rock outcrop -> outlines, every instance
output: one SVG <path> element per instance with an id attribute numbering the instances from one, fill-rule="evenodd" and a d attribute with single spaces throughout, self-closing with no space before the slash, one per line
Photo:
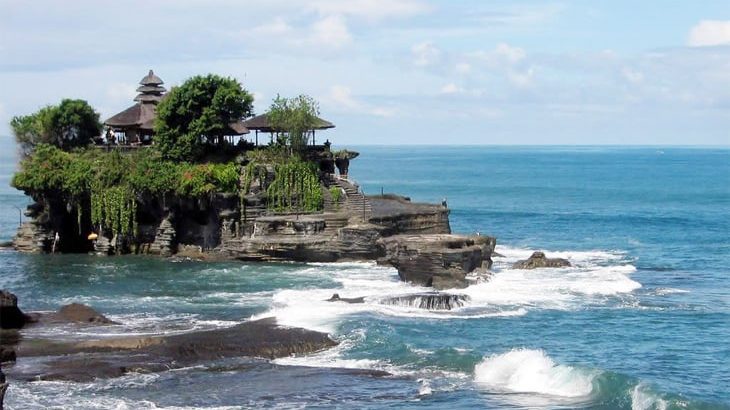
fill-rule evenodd
<path id="1" fill-rule="evenodd" d="M 551 268 L 570 267 L 571 265 L 568 260 L 561 258 L 547 258 L 544 252 L 536 251 L 527 259 L 519 261 L 512 265 L 513 269 L 524 269 L 547 268 Z"/>
<path id="2" fill-rule="evenodd" d="M 92 308 L 86 305 L 77 303 L 74 303 L 62 306 L 57 313 L 58 318 L 65 321 L 95 324 L 117 324 L 117 323 L 109 319 Z"/>
<path id="3" fill-rule="evenodd" d="M 438 289 L 457 288 L 467 287 L 466 275 L 478 269 L 490 269 L 492 264 L 491 255 L 497 242 L 494 238 L 485 236 L 470 236 L 437 234 L 435 235 L 398 235 L 381 239 L 377 242 L 383 247 L 386 256 L 379 261 L 389 263 L 397 269 L 400 277 L 404 281 Z"/>
<path id="4" fill-rule="evenodd" d="M 17 347 L 18 357 L 37 357 L 42 363 L 37 366 L 13 367 L 8 374 L 18 379 L 41 380 L 87 381 L 97 378 L 117 377 L 129 372 L 156 372 L 193 365 L 200 362 L 231 357 L 256 357 L 270 359 L 312 353 L 332 347 L 338 344 L 324 333 L 303 329 L 278 326 L 273 317 L 239 324 L 228 328 L 179 334 L 148 337 L 132 337 L 110 338 L 77 342 L 61 342 L 45 340 L 23 340 Z"/>
<path id="5" fill-rule="evenodd" d="M 19 329 L 23 327 L 30 321 L 30 317 L 22 312 L 18 307 L 16 295 L 6 290 L 2 290 L 0 293 L 0 329 Z"/>
<path id="6" fill-rule="evenodd" d="M 7 383 L 5 375 L 2 370 L 1 365 L 0 368 L 0 410 L 3 410 L 4 406 L 4 397 L 8 387 L 8 383 Z"/>

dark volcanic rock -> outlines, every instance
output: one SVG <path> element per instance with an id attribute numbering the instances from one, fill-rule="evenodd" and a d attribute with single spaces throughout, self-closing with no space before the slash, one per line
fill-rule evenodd
<path id="1" fill-rule="evenodd" d="M 348 298 L 342 298 L 338 295 L 340 294 L 334 293 L 331 298 L 326 301 L 333 302 L 343 302 L 352 304 L 363 303 L 364 303 L 364 297 Z"/>
<path id="2" fill-rule="evenodd" d="M 102 324 L 117 324 L 117 323 L 109 319 L 92 308 L 86 305 L 77 303 L 73 303 L 61 307 L 57 313 L 57 317 L 62 320 L 85 323 Z"/>
<path id="3" fill-rule="evenodd" d="M 0 293 L 0 329 L 21 329 L 29 320 L 28 316 L 23 313 L 17 306 L 17 297 L 13 294 L 6 290 L 2 290 Z"/>
<path id="4" fill-rule="evenodd" d="M 198 362 L 233 357 L 259 357 L 268 359 L 310 353 L 332 347 L 338 344 L 324 333 L 303 329 L 278 326 L 273 318 L 244 323 L 228 328 L 164 336 L 115 338 L 65 343 L 44 340 L 24 341 L 18 346 L 18 357 L 43 356 L 55 356 L 36 368 L 21 367 L 13 376 L 30 380 L 53 380 L 86 381 L 95 378 L 115 377 L 131 371 L 155 372 L 187 366 Z"/>
<path id="5" fill-rule="evenodd" d="M 404 295 L 386 298 L 379 301 L 380 304 L 388 305 L 410 307 L 429 310 L 451 310 L 462 306 L 471 299 L 466 295 L 435 292 L 428 292 L 426 293 L 420 293 Z"/>
<path id="6" fill-rule="evenodd" d="M 513 269 L 524 269 L 547 268 L 571 267 L 571 265 L 568 260 L 560 258 L 547 258 L 543 252 L 536 251 L 528 259 L 519 261 L 513 264 Z"/>
<path id="7" fill-rule="evenodd" d="M 16 354 L 14 350 L 13 349 L 6 346 L 0 346 L 0 363 L 4 362 L 15 361 L 16 359 Z"/>
<path id="8" fill-rule="evenodd" d="M 404 281 L 439 289 L 456 288 L 462 288 L 467 286 L 466 275 L 480 268 L 489 269 L 492 263 L 491 256 L 496 244 L 496 238 L 485 236 L 474 236 L 450 235 L 398 235 L 381 239 L 379 243 L 385 250 L 385 260 L 398 269 L 399 277 Z"/>
<path id="9" fill-rule="evenodd" d="M 4 409 L 4 397 L 8 387 L 8 383 L 6 382 L 6 378 L 4 373 L 3 372 L 1 366 L 0 369 L 0 410 Z"/>

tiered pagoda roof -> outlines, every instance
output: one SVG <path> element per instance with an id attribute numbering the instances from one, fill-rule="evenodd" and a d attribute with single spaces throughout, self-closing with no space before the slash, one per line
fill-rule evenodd
<path id="1" fill-rule="evenodd" d="M 154 74 L 153 70 L 150 70 L 147 76 L 143 77 L 140 82 L 140 87 L 138 87 L 136 91 L 140 93 L 135 97 L 134 101 L 143 102 L 158 103 L 161 99 L 166 90 L 162 85 L 164 82 L 159 77 Z"/>

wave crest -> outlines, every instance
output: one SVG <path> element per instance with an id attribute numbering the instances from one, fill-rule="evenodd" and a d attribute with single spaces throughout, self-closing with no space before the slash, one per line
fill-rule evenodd
<path id="1" fill-rule="evenodd" d="M 475 366 L 475 381 L 480 384 L 492 390 L 525 393 L 535 393 L 572 398 L 589 396 L 593 391 L 593 383 L 598 372 L 580 369 L 570 366 L 557 364 L 541 350 L 525 349 L 516 349 L 508 352 L 488 357 Z"/>

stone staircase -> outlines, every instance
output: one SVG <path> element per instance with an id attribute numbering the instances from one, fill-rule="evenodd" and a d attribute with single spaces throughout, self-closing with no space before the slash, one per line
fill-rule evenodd
<path id="1" fill-rule="evenodd" d="M 367 222 L 372 214 L 372 207 L 369 201 L 360 191 L 358 186 L 353 184 L 348 181 L 341 179 L 334 179 L 335 184 L 343 189 L 345 193 L 345 201 L 344 203 L 347 210 L 352 216 L 357 218 L 364 222 Z"/>
<path id="2" fill-rule="evenodd" d="M 323 215 L 325 222 L 325 229 L 323 233 L 326 235 L 337 235 L 340 228 L 345 227 L 348 223 L 348 219 L 347 214 L 339 212 L 324 212 Z"/>
<path id="3" fill-rule="evenodd" d="M 157 230 L 154 241 L 149 247 L 149 251 L 151 254 L 155 254 L 163 256 L 171 256 L 174 250 L 176 233 L 173 225 L 170 220 L 169 216 L 162 220 Z"/>

